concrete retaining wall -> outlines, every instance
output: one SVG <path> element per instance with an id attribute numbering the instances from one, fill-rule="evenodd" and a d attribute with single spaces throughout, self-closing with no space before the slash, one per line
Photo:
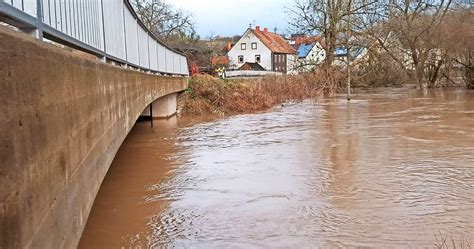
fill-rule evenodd
<path id="1" fill-rule="evenodd" d="M 0 231 L 0 248 L 76 248 L 97 192 L 104 177 L 118 149 L 138 117 L 147 105 L 161 97 L 184 90 L 188 84 L 185 78 L 160 77 L 129 70 L 125 70 L 88 59 L 83 59 L 64 50 L 38 41 L 0 26 Z"/>

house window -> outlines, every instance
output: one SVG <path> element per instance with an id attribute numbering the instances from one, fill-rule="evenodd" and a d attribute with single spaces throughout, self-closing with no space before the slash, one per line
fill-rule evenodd
<path id="1" fill-rule="evenodd" d="M 258 43 L 255 42 L 251 43 L 251 46 L 252 50 L 256 50 L 257 48 L 257 44 Z"/>
<path id="2" fill-rule="evenodd" d="M 255 61 L 258 63 L 262 62 L 261 61 L 261 55 L 255 55 Z"/>
<path id="3" fill-rule="evenodd" d="M 241 46 L 241 50 L 246 50 L 246 43 L 242 43 Z"/>
<path id="4" fill-rule="evenodd" d="M 244 57 L 245 56 L 241 55 L 239 56 L 238 57 L 238 62 L 240 63 L 244 63 Z"/>

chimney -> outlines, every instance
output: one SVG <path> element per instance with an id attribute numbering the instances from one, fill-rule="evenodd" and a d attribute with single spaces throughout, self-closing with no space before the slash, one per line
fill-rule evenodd
<path id="1" fill-rule="evenodd" d="M 268 33 L 268 28 L 264 28 L 264 33 Z"/>
<path id="2" fill-rule="evenodd" d="M 255 30 L 258 32 L 260 32 L 260 26 L 256 26 Z"/>

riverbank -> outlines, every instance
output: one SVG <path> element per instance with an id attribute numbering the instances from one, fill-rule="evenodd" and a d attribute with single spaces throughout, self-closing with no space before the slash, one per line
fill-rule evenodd
<path id="1" fill-rule="evenodd" d="M 312 98 L 322 95 L 329 96 L 346 92 L 346 76 L 343 72 L 336 70 L 332 70 L 329 72 L 315 72 L 310 74 L 277 76 L 258 78 L 223 79 L 205 75 L 200 75 L 190 78 L 188 89 L 179 97 L 179 113 L 183 116 L 189 116 L 212 115 L 223 116 L 242 113 L 249 113 L 267 110 L 271 108 L 282 104 L 286 102 L 299 102 L 305 99 Z M 390 80 L 386 79 L 384 84 L 379 82 L 368 84 L 362 84 L 370 81 L 366 78 L 362 77 L 355 77 L 352 83 L 353 89 L 371 89 L 381 87 L 398 88 L 403 87 L 408 89 L 413 88 L 419 88 L 418 84 L 405 79 L 396 79 Z M 443 84 L 439 84 L 437 88 L 470 88 L 465 85 L 458 82 L 454 83 L 444 82 Z"/>
<path id="2" fill-rule="evenodd" d="M 193 77 L 189 80 L 189 86 L 185 93 L 180 96 L 179 105 L 180 115 L 203 115 L 208 114 L 225 115 L 254 112 L 266 110 L 284 103 L 294 101 L 298 102 L 304 99 L 315 97 L 323 94 L 332 95 L 343 90 L 341 86 L 342 78 L 338 74 L 334 74 L 329 77 L 319 74 L 307 74 L 309 75 L 284 76 L 243 79 L 221 79 L 206 75 L 202 75 Z"/>

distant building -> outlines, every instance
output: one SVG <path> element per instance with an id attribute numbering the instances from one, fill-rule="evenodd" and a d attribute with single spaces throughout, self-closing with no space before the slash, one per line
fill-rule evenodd
<path id="1" fill-rule="evenodd" d="M 359 62 L 364 59 L 367 59 L 368 52 L 367 48 L 359 46 L 354 46 L 354 47 L 350 49 L 349 55 L 350 57 L 351 63 L 355 63 Z M 333 65 L 342 66 L 344 67 L 347 66 L 348 50 L 344 47 L 337 47 L 334 52 L 334 60 Z"/>
<path id="2" fill-rule="evenodd" d="M 286 74 L 293 68 L 297 57 L 296 54 L 296 50 L 283 39 L 280 35 L 270 32 L 266 28 L 262 31 L 258 25 L 255 29 L 248 28 L 237 43 L 229 50 L 228 55 L 230 62 L 229 69 L 238 70 L 246 63 L 256 63 L 262 68 L 267 71 L 280 72 Z"/>
<path id="3" fill-rule="evenodd" d="M 317 36 L 311 37 L 298 37 L 293 40 L 294 45 L 292 46 L 297 50 L 298 58 L 295 70 L 299 72 L 305 72 L 310 71 L 318 65 L 322 64 L 326 58 L 326 52 L 324 48 L 324 41 L 321 37 Z"/>
<path id="4" fill-rule="evenodd" d="M 288 43 L 291 45 L 296 45 L 297 41 L 298 40 L 302 38 L 307 37 L 303 34 L 291 34 L 289 37 Z"/>

